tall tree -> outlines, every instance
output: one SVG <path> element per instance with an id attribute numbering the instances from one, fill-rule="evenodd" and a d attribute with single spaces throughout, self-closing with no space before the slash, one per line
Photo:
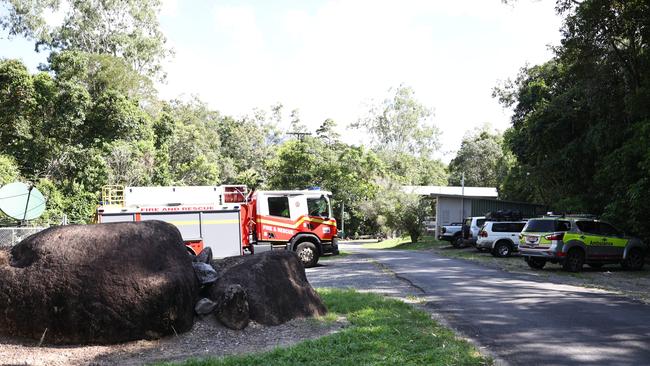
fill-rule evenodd
<path id="1" fill-rule="evenodd" d="M 166 40 L 159 28 L 157 17 L 160 7 L 160 0 L 79 0 L 71 1 L 49 0 L 2 0 L 6 9 L 4 16 L 0 17 L 0 26 L 8 32 L 10 36 L 22 36 L 35 41 L 35 50 L 76 50 L 96 54 L 107 54 L 125 59 L 140 73 L 152 76 L 158 74 L 161 70 L 160 61 L 171 52 L 165 46 Z M 63 12 L 64 16 L 61 24 L 49 25 L 46 18 L 53 12 Z"/>
<path id="2" fill-rule="evenodd" d="M 507 149 L 504 153 L 503 139 L 502 135 L 498 133 L 493 133 L 488 126 L 484 126 L 480 131 L 470 132 L 464 137 L 459 150 L 456 155 L 451 161 L 449 165 L 449 185 L 460 185 L 462 176 L 465 176 L 465 185 L 469 186 L 490 187 L 498 187 L 504 178 L 509 169 L 511 162 Z"/>
<path id="3" fill-rule="evenodd" d="M 321 139 L 329 146 L 339 142 L 340 134 L 336 130 L 337 125 L 335 121 L 329 118 L 323 121 L 323 122 L 316 131 L 316 136 Z"/>
<path id="4" fill-rule="evenodd" d="M 650 227 L 647 223 L 647 213 L 650 209 L 650 201 L 642 198 L 650 194 L 650 155 L 646 147 L 650 138 L 650 53 L 650 8 L 645 0 L 587 0 L 583 1 L 557 0 L 557 10 L 565 17 L 562 44 L 555 49 L 556 56 L 545 64 L 524 68 L 515 81 L 496 91 L 495 95 L 506 105 L 514 107 L 511 130 L 507 134 L 507 143 L 515 155 L 519 165 L 508 178 L 517 190 L 525 194 L 535 194 L 556 209 L 600 214 L 629 231 L 650 239 Z M 535 189 L 522 189 L 527 185 Z"/>
<path id="5" fill-rule="evenodd" d="M 397 88 L 389 90 L 390 96 L 380 103 L 376 103 L 371 106 L 367 116 L 352 124 L 351 128 L 362 128 L 368 131 L 376 149 L 392 152 L 403 152 L 428 157 L 439 148 L 439 130 L 431 123 L 432 110 L 415 99 L 413 88 L 401 85 Z"/>
<path id="6" fill-rule="evenodd" d="M 297 109 L 293 109 L 290 114 L 290 133 L 305 133 L 307 132 L 307 128 L 302 122 L 300 116 L 299 110 Z"/>

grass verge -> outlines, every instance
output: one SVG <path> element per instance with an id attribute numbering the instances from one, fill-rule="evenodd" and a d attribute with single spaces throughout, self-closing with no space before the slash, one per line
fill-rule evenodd
<path id="1" fill-rule="evenodd" d="M 414 250 L 432 249 L 447 242 L 440 241 L 431 236 L 424 236 L 419 238 L 418 242 L 412 243 L 409 237 L 394 238 L 375 243 L 367 243 L 362 245 L 363 248 L 372 249 L 391 249 Z"/>
<path id="2" fill-rule="evenodd" d="M 346 317 L 351 325 L 335 334 L 318 339 L 303 342 L 289 348 L 280 348 L 265 353 L 198 360 L 192 359 L 180 364 L 187 366 L 228 365 L 418 365 L 486 365 L 493 364 L 491 360 L 480 355 L 472 345 L 465 341 L 456 338 L 453 332 L 439 325 L 426 313 L 400 301 L 369 293 L 360 293 L 353 290 L 321 289 L 319 292 L 331 313 Z"/>

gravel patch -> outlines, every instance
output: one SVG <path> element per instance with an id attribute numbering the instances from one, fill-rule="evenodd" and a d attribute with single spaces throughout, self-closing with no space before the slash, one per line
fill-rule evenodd
<path id="1" fill-rule="evenodd" d="M 0 336 L 0 365 L 45 365 L 49 366 L 78 365 L 139 365 L 165 361 L 181 361 L 191 358 L 202 358 L 267 351 L 279 347 L 286 347 L 305 340 L 318 338 L 337 332 L 346 326 L 347 322 L 342 319 L 332 322 L 321 321 L 314 319 L 296 319 L 277 326 L 265 326 L 255 323 L 240 331 L 228 329 L 219 324 L 211 315 L 202 319 L 197 319 L 191 331 L 181 334 L 156 340 L 143 340 L 113 345 L 38 346 L 38 341 Z"/>
<path id="2" fill-rule="evenodd" d="M 217 322 L 214 316 L 195 317 L 195 323 L 190 331 L 156 340 L 143 340 L 111 345 L 77 345 L 55 346 L 44 343 L 41 347 L 38 340 L 0 335 L 0 366 L 26 365 L 35 366 L 99 365 L 143 365 L 159 362 L 178 362 L 193 358 L 206 358 L 269 351 L 279 347 L 287 347 L 303 341 L 322 337 L 338 332 L 348 325 L 347 320 L 326 321 L 315 319 L 296 319 L 277 326 L 267 326 L 252 322 L 243 330 L 231 330 Z"/>

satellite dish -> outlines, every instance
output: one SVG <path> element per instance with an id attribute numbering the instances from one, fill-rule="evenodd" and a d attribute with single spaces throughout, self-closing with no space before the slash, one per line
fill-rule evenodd
<path id="1" fill-rule="evenodd" d="M 45 199 L 41 192 L 34 187 L 20 182 L 16 182 L 5 185 L 0 189 L 0 210 L 12 218 L 23 221 L 35 219 L 41 215 L 45 209 Z"/>

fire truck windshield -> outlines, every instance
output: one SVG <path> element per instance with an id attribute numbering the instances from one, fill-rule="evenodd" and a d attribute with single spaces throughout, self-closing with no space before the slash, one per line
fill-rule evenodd
<path id="1" fill-rule="evenodd" d="M 328 201 L 325 196 L 322 196 L 318 198 L 307 198 L 307 204 L 310 217 L 311 216 L 330 217 L 330 206 Z"/>

